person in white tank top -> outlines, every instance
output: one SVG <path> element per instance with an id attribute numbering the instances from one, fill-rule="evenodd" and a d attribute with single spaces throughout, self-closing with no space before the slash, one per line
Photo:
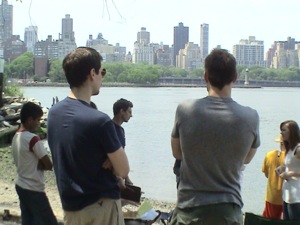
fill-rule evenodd
<path id="1" fill-rule="evenodd" d="M 284 143 L 286 149 L 285 164 L 284 168 L 280 172 L 280 177 L 284 180 L 282 189 L 283 205 L 283 209 L 284 219 L 287 220 L 300 221 L 300 136 L 299 134 L 300 132 L 298 124 L 292 120 L 288 120 L 281 123 L 280 127 L 281 133 Z"/>

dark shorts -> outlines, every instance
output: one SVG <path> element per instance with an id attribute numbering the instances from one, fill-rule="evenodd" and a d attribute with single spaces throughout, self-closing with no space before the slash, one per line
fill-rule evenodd
<path id="1" fill-rule="evenodd" d="M 19 196 L 21 213 L 22 225 L 57 225 L 57 221 L 54 215 L 52 210 L 48 199 L 45 193 L 43 192 L 39 192 L 23 189 L 17 185 L 15 186 L 18 196 Z"/>
<path id="2" fill-rule="evenodd" d="M 221 203 L 223 204 L 218 204 L 202 206 L 190 208 L 181 209 L 176 207 L 173 213 L 170 225 L 217 225 L 215 224 L 222 225 L 243 225 L 243 214 L 240 206 L 233 203 Z"/>
<path id="3" fill-rule="evenodd" d="M 289 204 L 285 202 L 283 202 L 283 210 L 284 214 L 283 212 L 284 218 L 285 220 L 300 221 L 300 203 L 297 203 Z"/>

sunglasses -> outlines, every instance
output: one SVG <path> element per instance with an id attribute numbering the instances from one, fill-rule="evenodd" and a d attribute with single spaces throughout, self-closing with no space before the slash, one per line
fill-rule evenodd
<path id="1" fill-rule="evenodd" d="M 102 77 L 104 77 L 106 74 L 106 69 L 104 67 L 101 72 Z"/>

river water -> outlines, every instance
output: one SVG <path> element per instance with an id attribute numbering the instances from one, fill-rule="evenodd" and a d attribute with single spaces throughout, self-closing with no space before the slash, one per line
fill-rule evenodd
<path id="1" fill-rule="evenodd" d="M 173 168 L 174 159 L 171 153 L 170 140 L 170 134 L 172 129 L 176 107 L 179 102 L 189 98 L 201 98 L 207 95 L 206 88 L 139 88 L 117 87 L 102 87 L 98 96 L 93 96 L 92 101 L 96 103 L 98 109 L 113 117 L 112 107 L 113 103 L 120 98 L 125 98 L 133 102 L 133 116 L 128 123 L 123 124 L 126 135 L 126 150 L 130 163 L 131 170 L 130 175 L 131 180 L 138 186 L 142 187 L 143 196 L 154 199 L 172 202 L 176 202 L 176 183 L 172 168 Z M 300 124 L 299 88 L 234 88 L 232 92 L 232 98 L 241 104 L 249 106 L 257 110 L 260 116 L 260 122 L 261 144 L 253 160 L 246 168 L 243 179 L 242 188 L 242 193 L 244 204 L 244 211 L 248 211 L 260 214 L 264 207 L 264 198 L 266 186 L 266 179 L 261 171 L 261 169 L 265 154 L 270 150 L 279 148 L 278 143 L 273 141 L 279 134 L 279 125 L 283 120 L 292 119 L 296 121 Z M 25 97 L 32 97 L 40 101 L 42 106 L 50 108 L 53 101 L 53 97 L 57 96 L 60 101 L 69 94 L 69 87 L 22 87 Z"/>

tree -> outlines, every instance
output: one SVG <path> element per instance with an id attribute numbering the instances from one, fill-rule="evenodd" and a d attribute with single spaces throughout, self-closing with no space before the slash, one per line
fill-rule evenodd
<path id="1" fill-rule="evenodd" d="M 196 69 L 190 72 L 189 71 L 188 77 L 193 78 L 203 78 L 204 76 L 204 69 L 202 68 L 200 69 Z"/>
<path id="2" fill-rule="evenodd" d="M 65 79 L 64 72 L 62 66 L 62 61 L 58 59 L 52 59 L 50 62 L 50 69 L 48 74 L 51 81 L 54 82 L 66 82 L 66 77 Z"/>
<path id="3" fill-rule="evenodd" d="M 33 76 L 34 71 L 33 66 L 33 54 L 30 52 L 26 52 L 15 59 L 9 64 L 9 68 L 10 74 L 8 74 L 10 77 L 22 79 L 26 79 L 32 76 Z"/>

